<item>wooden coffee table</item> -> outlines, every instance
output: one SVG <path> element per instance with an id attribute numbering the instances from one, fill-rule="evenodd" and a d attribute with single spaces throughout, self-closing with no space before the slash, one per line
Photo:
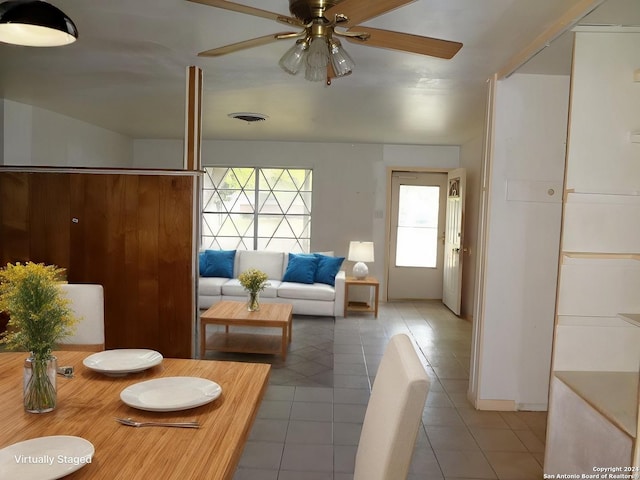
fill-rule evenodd
<path id="1" fill-rule="evenodd" d="M 204 358 L 206 349 L 228 352 L 249 353 L 280 353 L 286 361 L 288 346 L 291 342 L 292 336 L 292 304 L 261 303 L 259 311 L 249 312 L 245 302 L 219 301 L 200 316 L 200 358 Z M 282 328 L 282 336 L 254 333 L 229 332 L 231 326 Z M 225 332 L 216 332 L 207 346 L 206 329 L 207 324 L 225 325 Z"/>

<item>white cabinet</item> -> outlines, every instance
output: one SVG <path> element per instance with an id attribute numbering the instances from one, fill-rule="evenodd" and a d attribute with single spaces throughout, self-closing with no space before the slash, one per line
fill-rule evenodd
<path id="1" fill-rule="evenodd" d="M 553 407 L 549 413 L 549 428 L 546 445 L 545 474 L 594 474 L 593 467 L 616 467 L 631 466 L 635 438 L 637 427 L 628 422 L 633 415 L 629 415 L 628 407 L 632 406 L 632 396 L 621 395 L 621 391 L 627 393 L 635 386 L 637 391 L 637 375 L 630 373 L 591 372 L 556 372 L 551 381 L 551 390 L 553 394 Z"/>
<path id="2" fill-rule="evenodd" d="M 629 133 L 640 126 L 640 83 L 633 82 L 633 73 L 637 66 L 637 53 L 640 49 L 640 33 L 578 32 L 576 36 L 573 70 L 561 247 L 547 435 L 544 470 L 546 474 L 594 474 L 594 467 L 640 467 L 640 455 L 638 443 L 640 354 L 640 146 L 629 141 Z"/>

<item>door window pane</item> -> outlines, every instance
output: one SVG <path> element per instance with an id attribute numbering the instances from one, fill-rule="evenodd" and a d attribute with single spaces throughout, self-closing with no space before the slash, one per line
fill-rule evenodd
<path id="1" fill-rule="evenodd" d="M 438 225 L 439 193 L 440 187 L 433 186 L 399 185 L 398 219 L 396 253 L 396 267 L 436 267 L 438 243 Z"/>

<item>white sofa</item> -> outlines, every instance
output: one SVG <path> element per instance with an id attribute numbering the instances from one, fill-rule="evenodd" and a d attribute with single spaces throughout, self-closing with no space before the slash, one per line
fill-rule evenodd
<path id="1" fill-rule="evenodd" d="M 268 277 L 268 284 L 264 291 L 260 292 L 260 303 L 286 303 L 293 304 L 293 314 L 321 316 L 329 316 L 340 317 L 344 316 L 344 291 L 345 271 L 339 271 L 335 278 L 335 286 L 322 283 L 316 283 L 308 284 L 282 281 L 287 270 L 289 254 L 284 252 L 238 250 L 235 255 L 233 273 L 234 278 L 220 277 L 199 277 L 198 286 L 198 305 L 200 309 L 206 309 L 220 300 L 247 301 L 248 295 L 238 279 L 239 274 L 251 268 L 257 269 L 266 273 Z"/>

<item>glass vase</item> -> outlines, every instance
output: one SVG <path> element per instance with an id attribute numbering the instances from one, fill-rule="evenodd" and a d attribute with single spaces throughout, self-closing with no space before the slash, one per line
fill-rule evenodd
<path id="1" fill-rule="evenodd" d="M 248 311 L 257 311 L 260 309 L 259 300 L 259 292 L 249 292 L 249 299 L 248 297 L 247 307 Z"/>
<path id="2" fill-rule="evenodd" d="M 49 355 L 32 355 L 25 360 L 24 367 L 23 387 L 24 401 L 24 410 L 31 413 L 42 413 L 49 412 L 55 409 L 57 400 L 56 382 L 57 364 L 57 360 L 55 356 Z"/>

